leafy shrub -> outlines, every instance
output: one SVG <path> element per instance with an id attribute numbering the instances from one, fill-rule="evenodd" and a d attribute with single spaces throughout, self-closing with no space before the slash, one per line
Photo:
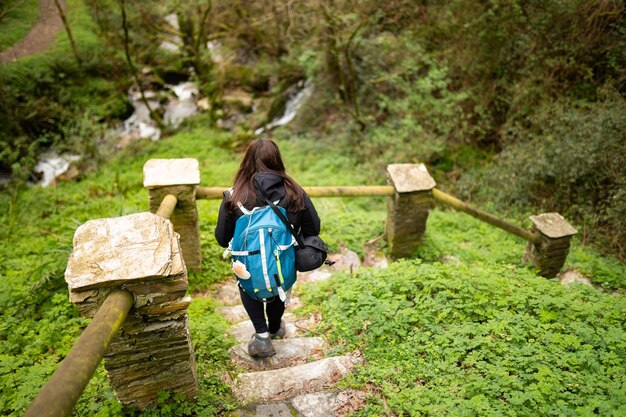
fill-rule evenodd
<path id="1" fill-rule="evenodd" d="M 418 261 L 401 261 L 384 270 L 360 270 L 350 275 L 336 275 L 304 295 L 307 304 L 318 306 L 324 318 L 323 329 L 328 333 L 338 353 L 360 348 L 366 362 L 345 384 L 366 388 L 371 392 L 367 407 L 355 415 L 370 416 L 392 413 L 396 415 L 621 415 L 626 409 L 623 368 L 626 364 L 626 334 L 623 319 L 626 303 L 623 297 L 605 295 L 591 288 L 580 286 L 566 287 L 508 265 L 466 263 L 444 264 L 422 264 Z"/>
<path id="2" fill-rule="evenodd" d="M 626 163 L 626 116 L 623 110 L 626 103 L 622 98 L 612 95 L 601 103 L 572 105 L 565 103 L 540 113 L 533 121 L 536 129 L 530 130 L 516 124 L 510 128 L 509 133 L 513 144 L 500 154 L 493 164 L 482 169 L 477 176 L 464 178 L 458 186 L 466 196 L 474 195 L 482 199 L 491 198 L 507 208 L 517 205 L 534 206 L 543 211 L 556 211 L 578 223 L 583 242 L 595 240 L 605 243 L 623 258 L 626 245 L 626 178 L 624 170 Z"/>

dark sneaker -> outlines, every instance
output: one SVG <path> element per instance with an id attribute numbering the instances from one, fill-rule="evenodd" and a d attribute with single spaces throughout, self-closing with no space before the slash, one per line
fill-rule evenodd
<path id="1" fill-rule="evenodd" d="M 285 322 L 281 320 L 280 326 L 278 331 L 275 333 L 270 333 L 271 340 L 272 339 L 281 339 L 285 337 L 286 333 L 286 329 Z"/>
<path id="2" fill-rule="evenodd" d="M 248 344 L 248 353 L 251 357 L 256 358 L 265 358 L 274 355 L 275 351 L 271 341 L 270 337 L 263 337 L 255 333 L 252 338 Z"/>

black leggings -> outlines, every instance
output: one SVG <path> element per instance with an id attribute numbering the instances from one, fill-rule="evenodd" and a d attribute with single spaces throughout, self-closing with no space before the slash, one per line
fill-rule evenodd
<path id="1" fill-rule="evenodd" d="M 254 326 L 256 333 L 262 333 L 266 332 L 275 333 L 280 329 L 280 322 L 285 309 L 284 302 L 277 297 L 275 297 L 273 301 L 266 303 L 256 300 L 251 297 L 239 286 L 238 286 L 242 303 L 250 318 Z M 265 312 L 267 315 L 267 322 L 265 318 Z"/>

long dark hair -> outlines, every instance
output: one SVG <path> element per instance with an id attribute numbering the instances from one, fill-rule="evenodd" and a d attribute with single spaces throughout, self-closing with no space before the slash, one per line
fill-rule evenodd
<path id="1" fill-rule="evenodd" d="M 233 188 L 233 192 L 230 203 L 230 209 L 235 210 L 236 206 L 236 202 L 240 202 L 245 206 L 251 206 L 255 204 L 257 193 L 253 181 L 255 174 L 263 172 L 271 172 L 280 175 L 284 180 L 287 204 L 286 209 L 291 212 L 296 212 L 304 209 L 305 203 L 305 192 L 293 179 L 286 174 L 285 169 L 278 146 L 270 139 L 260 138 L 251 142 L 247 148 L 245 154 L 235 178 Z"/>

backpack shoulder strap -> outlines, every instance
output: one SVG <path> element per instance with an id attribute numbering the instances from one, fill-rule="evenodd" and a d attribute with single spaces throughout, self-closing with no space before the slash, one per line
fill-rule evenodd
<path id="1" fill-rule="evenodd" d="M 268 198 L 264 195 L 263 196 L 265 201 L 271 208 L 285 225 L 293 236 L 299 246 L 302 248 L 305 246 L 303 241 L 297 234 L 294 228 L 283 213 L 279 210 L 275 203 Z"/>
<path id="2" fill-rule="evenodd" d="M 245 206 L 239 201 L 235 203 L 244 215 L 248 215 L 252 213 L 253 212 L 245 208 Z M 233 188 L 230 188 L 224 192 L 227 194 L 232 198 L 233 192 Z"/>

